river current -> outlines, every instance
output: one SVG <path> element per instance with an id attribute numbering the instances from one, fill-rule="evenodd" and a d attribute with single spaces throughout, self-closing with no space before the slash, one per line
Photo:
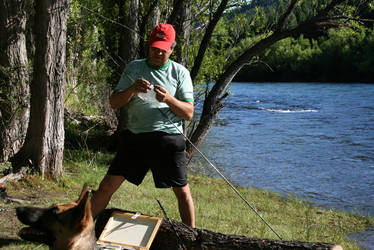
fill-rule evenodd
<path id="1" fill-rule="evenodd" d="M 219 112 L 219 116 L 203 144 L 200 148 L 216 166 L 234 183 L 241 186 L 265 189 L 287 195 L 292 194 L 301 199 L 312 201 L 316 205 L 328 208 L 334 208 L 374 217 L 374 84 L 302 83 L 232 83 L 228 90 L 231 94 L 224 102 L 224 108 Z M 367 242 L 363 238 L 359 241 L 370 248 L 374 246 L 374 231 L 368 231 Z M 215 174 L 206 166 L 205 173 Z M 194 160 L 201 161 L 200 157 L 195 153 Z M 200 108 L 197 102 L 197 115 Z"/>

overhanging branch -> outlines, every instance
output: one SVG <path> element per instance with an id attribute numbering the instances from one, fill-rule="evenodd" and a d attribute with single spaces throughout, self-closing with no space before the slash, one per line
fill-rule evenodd
<path id="1" fill-rule="evenodd" d="M 220 97 L 222 97 L 226 89 L 234 77 L 244 65 L 248 63 L 253 57 L 259 54 L 277 42 L 291 36 L 297 36 L 309 31 L 324 28 L 337 28 L 350 25 L 349 21 L 354 21 L 361 20 L 352 16 L 344 15 L 344 11 L 338 7 L 346 1 L 344 0 L 333 0 L 324 7 L 314 16 L 292 28 L 287 28 L 285 24 L 288 18 L 296 7 L 298 0 L 291 0 L 287 9 L 281 16 L 274 31 L 247 49 L 231 63 L 226 67 L 224 73 L 220 75 L 205 99 L 203 109 L 199 123 L 195 130 L 191 135 L 191 140 L 197 147 L 203 141 L 213 123 L 217 116 L 217 112 L 221 107 Z M 192 147 L 187 146 L 188 157 L 191 157 L 194 150 Z"/>
<path id="2" fill-rule="evenodd" d="M 275 27 L 276 32 L 279 31 L 281 31 L 284 26 L 284 25 L 295 8 L 298 1 L 299 0 L 291 0 L 291 2 L 286 11 L 281 15 L 277 24 L 276 25 L 276 29 Z"/>

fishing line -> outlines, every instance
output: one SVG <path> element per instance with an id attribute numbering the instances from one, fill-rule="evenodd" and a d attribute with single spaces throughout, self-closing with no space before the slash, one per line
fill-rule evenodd
<path id="1" fill-rule="evenodd" d="M 233 185 L 219 170 L 199 149 L 194 145 L 191 141 L 171 120 L 160 108 L 157 108 L 161 113 L 163 116 L 167 118 L 169 122 L 173 124 L 173 126 L 177 129 L 179 133 L 183 135 L 184 137 L 203 158 L 224 180 L 233 190 L 255 213 L 274 233 L 278 236 L 281 241 L 282 239 L 281 237 L 273 228 L 261 215 L 256 209 L 255 207 L 251 205 Z"/>
<path id="2" fill-rule="evenodd" d="M 176 128 L 179 133 L 183 135 L 183 136 L 193 147 L 203 158 L 224 180 L 232 189 L 251 209 L 271 230 L 280 240 L 282 240 L 281 236 L 277 233 L 273 227 L 267 222 L 257 210 L 255 207 L 251 205 L 248 201 L 233 185 L 228 179 L 225 175 L 223 175 L 219 169 L 202 153 L 182 131 L 175 124 L 169 117 L 169 116 L 162 111 L 159 107 L 157 107 L 158 111 Z M 130 75 L 126 74 L 125 75 L 133 82 L 135 82 Z"/>
<path id="3" fill-rule="evenodd" d="M 77 5 L 88 11 L 96 15 L 109 22 L 113 23 L 122 27 L 128 30 L 137 34 L 142 38 L 144 39 L 144 37 L 140 36 L 139 32 L 123 24 L 106 17 L 85 6 L 81 4 L 79 4 Z"/>
<path id="4" fill-rule="evenodd" d="M 281 237 L 273 228 L 262 216 L 256 209 L 256 208 L 249 203 L 247 199 L 245 199 L 242 195 L 233 185 L 219 170 L 194 144 L 191 141 L 174 123 L 161 109 L 157 107 L 157 108 L 162 115 L 166 117 L 169 122 L 170 123 L 176 128 L 179 133 L 183 135 L 183 136 L 192 146 L 203 158 L 224 180 L 232 189 L 246 204 L 271 230 L 281 241 L 282 239 Z M 108 18 L 94 11 L 83 5 L 79 4 L 77 4 L 81 7 L 92 13 L 108 21 L 118 25 L 125 28 L 130 31 L 135 33 L 139 35 L 139 32 L 125 25 Z M 136 82 L 130 76 L 126 74 L 126 75 L 132 82 Z"/>

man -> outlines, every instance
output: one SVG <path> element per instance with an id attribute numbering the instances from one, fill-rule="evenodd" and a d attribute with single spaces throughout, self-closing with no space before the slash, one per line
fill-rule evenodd
<path id="1" fill-rule="evenodd" d="M 184 137 L 181 133 L 183 120 L 191 120 L 194 112 L 192 82 L 188 70 L 181 65 L 169 59 L 172 53 L 175 42 L 175 30 L 171 24 L 158 24 L 151 33 L 149 44 L 149 57 L 145 59 L 132 61 L 126 67 L 116 88 L 110 99 L 111 108 L 118 108 L 128 105 L 128 130 L 124 131 L 117 154 L 100 185 L 92 200 L 93 213 L 96 217 L 107 205 L 112 195 L 120 186 L 126 180 L 139 186 L 149 169 L 152 171 L 154 181 L 156 188 L 172 188 L 178 200 L 178 206 L 182 222 L 191 227 L 195 227 L 194 205 L 187 179 L 187 174 Z M 149 93 L 154 90 L 157 105 L 148 102 L 141 98 L 141 93 Z"/>

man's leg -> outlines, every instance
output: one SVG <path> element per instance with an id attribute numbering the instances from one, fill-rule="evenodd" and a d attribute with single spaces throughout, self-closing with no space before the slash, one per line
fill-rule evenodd
<path id="1" fill-rule="evenodd" d="M 107 175 L 106 175 L 101 182 L 99 186 L 99 188 L 94 194 L 91 200 L 92 210 L 93 214 L 93 218 L 96 218 L 99 213 L 103 211 L 109 202 L 113 194 L 121 185 L 125 179 L 123 176 Z"/>
<path id="2" fill-rule="evenodd" d="M 178 200 L 178 206 L 181 218 L 183 223 L 189 226 L 194 228 L 195 226 L 195 218 L 194 205 L 192 197 L 189 186 L 188 184 L 182 187 L 174 187 L 173 190 Z"/>

